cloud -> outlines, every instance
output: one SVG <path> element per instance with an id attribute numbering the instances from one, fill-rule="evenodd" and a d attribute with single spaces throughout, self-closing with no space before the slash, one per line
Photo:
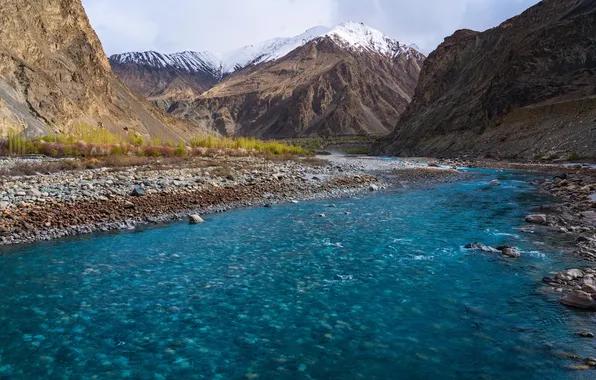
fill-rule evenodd
<path id="1" fill-rule="evenodd" d="M 373 0 L 374 6 L 365 6 L 361 0 L 337 0 L 337 9 L 335 21 L 339 22 L 347 19 L 364 22 L 405 43 L 415 43 L 426 53 L 430 52 L 448 36 L 458 29 L 464 29 L 485 30 L 498 25 L 507 19 L 519 13 L 538 2 L 538 0 L 421 0 L 417 1 L 401 0 Z"/>
<path id="2" fill-rule="evenodd" d="M 293 36 L 301 33 L 312 26 L 333 24 L 335 5 L 331 0 L 172 0 L 83 0 L 83 4 L 108 54 L 130 51 L 153 50 L 164 52 L 173 52 L 187 50 L 225 52 L 246 45 L 279 36 Z"/>
<path id="3" fill-rule="evenodd" d="M 130 51 L 157 50 L 163 52 L 173 52 L 187 50 L 224 52 L 246 45 L 275 37 L 297 35 L 316 25 L 332 26 L 345 21 L 361 21 L 405 43 L 415 43 L 426 53 L 432 51 L 444 38 L 460 28 L 482 30 L 496 26 L 506 19 L 519 13 L 539 0 L 384 0 L 175 0 L 82 0 L 85 8 L 108 54 Z"/>

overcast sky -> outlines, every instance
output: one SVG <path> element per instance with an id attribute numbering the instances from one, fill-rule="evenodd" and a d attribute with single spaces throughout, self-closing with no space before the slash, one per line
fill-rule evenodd
<path id="1" fill-rule="evenodd" d="M 333 26 L 345 21 L 358 21 L 380 30 L 403 43 L 415 43 L 428 55 L 447 36 L 462 28 L 484 30 L 495 26 L 535 4 L 537 0 L 304 0 L 83 0 L 86 11 L 108 54 L 135 51 L 153 50 L 168 53 L 186 50 L 224 52 L 249 44 L 275 37 L 297 35 L 316 25 Z"/>

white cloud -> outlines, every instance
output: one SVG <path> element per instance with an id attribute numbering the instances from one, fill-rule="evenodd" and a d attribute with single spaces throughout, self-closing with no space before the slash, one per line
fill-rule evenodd
<path id="1" fill-rule="evenodd" d="M 385 0 L 162 0 L 82 0 L 87 12 L 108 54 L 129 51 L 156 50 L 163 52 L 173 52 L 187 50 L 225 52 L 235 48 L 278 36 L 291 36 L 299 34 L 311 27 L 318 25 L 332 26 L 344 21 L 361 21 L 405 43 L 415 43 L 428 53 L 457 29 L 464 28 L 483 30 L 495 26 L 539 1 L 536 0 Z"/>
<path id="2" fill-rule="evenodd" d="M 130 51 L 153 50 L 168 52 L 187 50 L 208 50 L 216 52 L 225 52 L 241 46 L 278 36 L 291 36 L 296 35 L 315 25 L 330 25 L 333 21 L 335 6 L 332 0 L 171 0 L 82 0 L 85 8 L 108 54 Z"/>
<path id="3" fill-rule="evenodd" d="M 532 5 L 536 4 L 539 0 L 422 0 L 418 1 L 402 0 L 374 0 L 374 6 L 360 0 L 337 0 L 337 6 L 336 21 L 351 19 L 364 22 L 405 43 L 416 43 L 424 52 L 429 53 L 447 36 L 451 35 L 455 30 L 464 28 L 478 30 L 484 30 L 498 25 L 506 19 L 518 14 Z"/>

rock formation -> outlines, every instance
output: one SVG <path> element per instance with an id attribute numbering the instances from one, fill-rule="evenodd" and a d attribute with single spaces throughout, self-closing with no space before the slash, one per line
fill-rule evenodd
<path id="1" fill-rule="evenodd" d="M 184 123 L 165 116 L 157 109 L 133 93 L 112 73 L 110 65 L 97 36 L 91 27 L 80 0 L 1 0 L 0 5 L 0 132 L 22 125 L 31 136 L 66 130 L 70 127 L 85 123 L 95 126 L 102 125 L 116 132 L 124 133 L 134 130 L 144 134 L 176 139 L 182 136 L 197 133 Z"/>
<path id="2" fill-rule="evenodd" d="M 401 118 L 394 133 L 377 147 L 379 152 L 400 155 L 456 156 L 461 155 L 531 158 L 538 157 L 596 157 L 596 0 L 544 0 L 532 8 L 494 28 L 481 33 L 462 29 L 446 39 L 426 60 L 413 101 Z"/>

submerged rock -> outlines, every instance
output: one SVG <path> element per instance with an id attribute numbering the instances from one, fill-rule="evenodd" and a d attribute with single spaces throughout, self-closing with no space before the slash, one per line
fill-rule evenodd
<path id="1" fill-rule="evenodd" d="M 466 249 L 477 249 L 486 252 L 497 253 L 501 252 L 500 251 L 492 247 L 485 245 L 481 243 L 475 242 L 477 243 L 472 243 L 465 246 Z"/>
<path id="2" fill-rule="evenodd" d="M 585 332 L 580 332 L 578 335 L 585 338 L 594 338 L 594 333 L 590 332 L 589 332 L 583 331 Z"/>
<path id="3" fill-rule="evenodd" d="M 548 224 L 547 217 L 545 214 L 537 214 L 533 215 L 529 215 L 525 217 L 525 221 L 528 223 L 535 224 L 546 225 Z"/>
<path id="4" fill-rule="evenodd" d="M 196 214 L 192 214 L 188 216 L 189 222 L 189 224 L 195 224 L 204 223 L 204 219 L 200 216 Z"/>
<path id="5" fill-rule="evenodd" d="M 596 300 L 592 298 L 590 294 L 580 290 L 573 290 L 562 298 L 560 299 L 560 303 L 567 306 L 588 310 L 596 310 Z"/>
<path id="6" fill-rule="evenodd" d="M 504 247 L 498 247 L 498 248 L 502 253 L 504 256 L 512 258 L 517 258 L 521 257 L 521 252 L 515 248 L 503 246 Z"/>

